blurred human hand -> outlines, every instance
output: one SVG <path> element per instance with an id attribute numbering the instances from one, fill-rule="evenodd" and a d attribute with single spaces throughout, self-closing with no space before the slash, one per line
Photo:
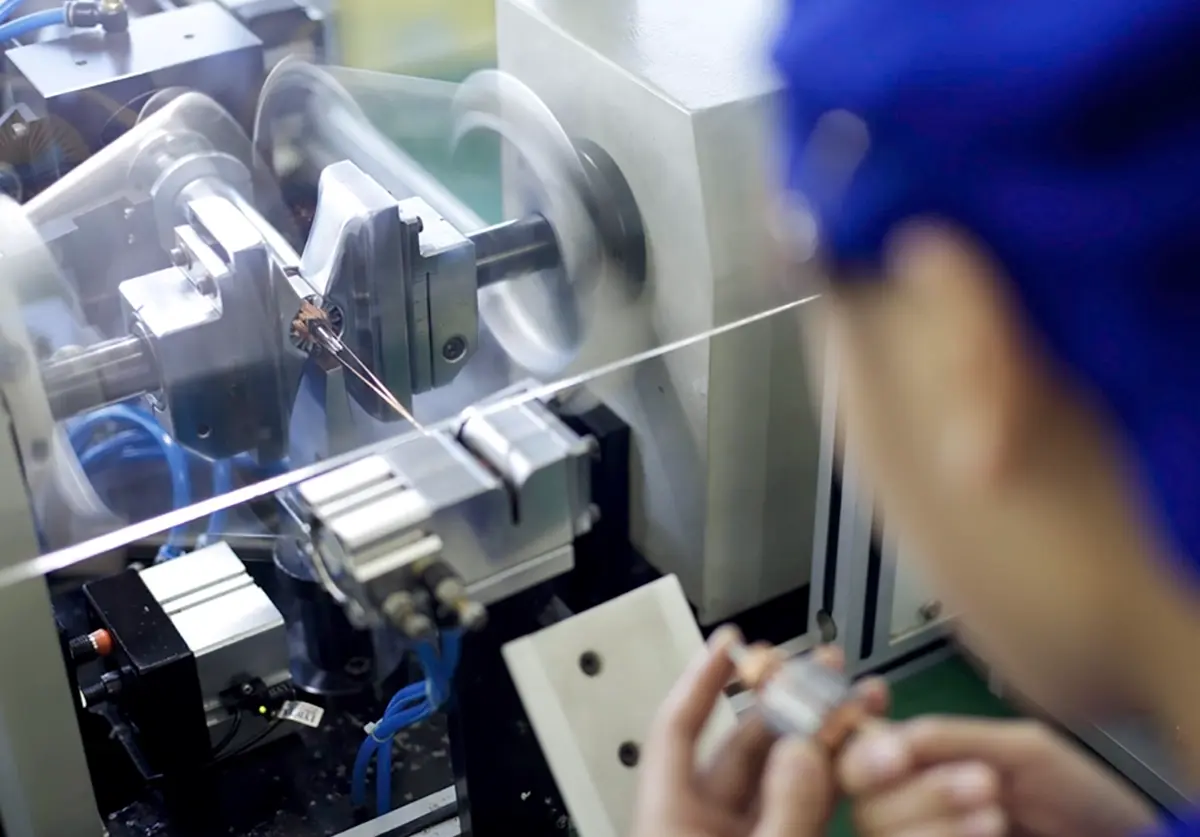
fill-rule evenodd
<path id="1" fill-rule="evenodd" d="M 1095 760 L 1038 722 L 942 717 L 927 717 L 896 724 L 874 723 L 852 740 L 836 761 L 839 787 L 851 797 L 854 822 L 861 837 L 1003 837 L 1129 837 L 1154 825 L 1154 810 L 1129 787 Z"/>
<path id="2" fill-rule="evenodd" d="M 835 788 L 830 760 L 814 742 L 791 739 L 777 740 L 760 718 L 753 715 L 738 726 L 707 766 L 696 765 L 696 743 L 717 701 L 735 671 L 727 650 L 737 633 L 717 631 L 704 658 L 680 680 L 659 713 L 646 746 L 632 837 L 819 837 L 824 834 L 833 809 Z"/>

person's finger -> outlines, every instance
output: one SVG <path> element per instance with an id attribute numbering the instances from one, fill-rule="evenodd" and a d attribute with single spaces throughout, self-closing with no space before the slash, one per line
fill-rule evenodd
<path id="1" fill-rule="evenodd" d="M 905 739 L 898 733 L 895 725 L 872 719 L 862 724 L 857 733 L 844 747 L 838 757 L 836 766 L 838 783 L 842 790 L 849 795 L 859 795 L 876 792 L 897 782 L 909 774 L 913 767 L 913 760 Z"/>
<path id="2" fill-rule="evenodd" d="M 752 712 L 725 741 L 701 776 L 701 792 L 721 808 L 740 813 L 748 811 L 756 797 L 770 750 L 777 737 L 759 714 Z"/>
<path id="3" fill-rule="evenodd" d="M 856 833 L 861 837 L 1000 837 L 1005 834 L 1007 820 L 1002 810 L 995 808 L 988 808 L 970 814 L 960 819 L 949 818 L 933 822 L 922 823 L 907 829 L 896 831 L 863 831 L 856 826 Z"/>
<path id="4" fill-rule="evenodd" d="M 813 652 L 814 660 L 820 664 L 838 672 L 842 672 L 845 667 L 845 655 L 843 649 L 837 646 L 829 645 L 823 645 L 817 647 Z"/>
<path id="5" fill-rule="evenodd" d="M 763 778 L 760 816 L 752 837 L 819 837 L 825 833 L 833 808 L 835 792 L 831 766 L 825 753 L 812 741 L 787 737 L 772 749 Z"/>
<path id="6" fill-rule="evenodd" d="M 855 698 L 859 700 L 868 714 L 877 717 L 885 717 L 890 709 L 891 699 L 890 688 L 886 680 L 880 677 L 870 677 L 856 683 L 854 688 Z"/>
<path id="7" fill-rule="evenodd" d="M 926 716 L 894 725 L 893 730 L 900 739 L 915 764 L 920 766 L 952 761 L 983 760 L 1002 771 L 1028 762 L 1046 734 L 1040 725 L 1026 721 L 1008 721 L 940 716 Z"/>
<path id="8" fill-rule="evenodd" d="M 731 643 L 739 640 L 736 630 L 722 628 L 712 635 L 705 655 L 685 673 L 675 685 L 660 709 L 647 747 L 646 772 L 658 772 L 660 781 L 683 782 L 691 778 L 694 766 L 696 742 L 734 670 L 734 666 L 728 652 Z"/>
<path id="9" fill-rule="evenodd" d="M 915 829 L 921 825 L 949 820 L 962 822 L 972 814 L 989 809 L 998 809 L 1000 804 L 1000 780 L 996 773 L 984 764 L 973 762 L 960 762 L 941 765 L 917 773 L 910 779 L 881 792 L 856 798 L 853 805 L 854 820 L 859 834 L 882 834 L 893 835 Z M 1000 837 L 999 834 L 976 834 L 971 837 Z"/>
<path id="10" fill-rule="evenodd" d="M 855 684 L 855 697 L 860 700 L 868 713 L 877 716 L 884 716 L 890 708 L 890 689 L 886 681 L 879 677 L 869 677 Z M 839 646 L 823 645 L 813 650 L 814 661 L 837 672 L 845 671 L 845 653 Z"/>

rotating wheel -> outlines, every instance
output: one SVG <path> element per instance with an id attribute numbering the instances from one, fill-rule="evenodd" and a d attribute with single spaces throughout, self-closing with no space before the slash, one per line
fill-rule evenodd
<path id="1" fill-rule="evenodd" d="M 480 290 L 480 314 L 507 353 L 526 370 L 542 376 L 558 375 L 568 368 L 586 339 L 590 321 L 588 302 L 601 278 L 612 279 L 632 291 L 640 290 L 646 267 L 644 232 L 632 194 L 613 161 L 594 143 L 574 143 L 545 103 L 519 79 L 499 71 L 489 70 L 473 74 L 460 88 L 454 102 L 455 123 L 451 144 L 456 150 L 466 137 L 482 132 L 498 135 L 504 143 L 505 210 L 508 217 L 542 216 L 550 223 L 560 254 L 560 266 Z M 606 273 L 606 263 L 617 269 Z"/>

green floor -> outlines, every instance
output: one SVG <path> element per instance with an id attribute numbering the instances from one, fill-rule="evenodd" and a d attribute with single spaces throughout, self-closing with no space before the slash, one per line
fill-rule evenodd
<path id="1" fill-rule="evenodd" d="M 984 682 L 964 660 L 955 657 L 924 670 L 893 685 L 893 717 L 908 718 L 923 714 L 938 713 L 964 714 L 988 717 L 1013 717 L 1014 712 L 1007 704 L 991 693 Z"/>
<path id="2" fill-rule="evenodd" d="M 964 660 L 952 658 L 893 684 L 893 718 L 901 719 L 930 714 L 953 714 L 1003 718 L 1014 717 L 1016 713 L 1005 703 L 991 693 L 984 682 Z M 828 833 L 833 837 L 849 837 L 855 833 L 850 821 L 848 810 L 843 806 L 836 815 Z"/>

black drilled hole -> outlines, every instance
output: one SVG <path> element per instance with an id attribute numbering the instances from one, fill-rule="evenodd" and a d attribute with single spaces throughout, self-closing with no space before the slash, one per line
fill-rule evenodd
<path id="1" fill-rule="evenodd" d="M 86 59 L 79 59 L 74 62 L 78 66 L 84 66 L 88 63 Z"/>
<path id="2" fill-rule="evenodd" d="M 640 747 L 634 742 L 628 741 L 621 744 L 618 750 L 618 758 L 622 765 L 631 768 L 635 767 L 639 763 L 640 757 Z"/>
<path id="3" fill-rule="evenodd" d="M 184 35 L 184 38 L 188 40 L 194 39 L 195 35 L 192 33 L 188 33 Z"/>
<path id="4" fill-rule="evenodd" d="M 211 437 L 212 431 L 210 427 L 206 425 L 200 425 L 197 429 L 197 435 L 201 440 Z"/>
<path id="5" fill-rule="evenodd" d="M 600 657 L 595 651 L 586 651 L 580 656 L 579 665 L 582 672 L 589 677 L 595 677 L 601 672 L 602 666 L 602 662 Z"/>

